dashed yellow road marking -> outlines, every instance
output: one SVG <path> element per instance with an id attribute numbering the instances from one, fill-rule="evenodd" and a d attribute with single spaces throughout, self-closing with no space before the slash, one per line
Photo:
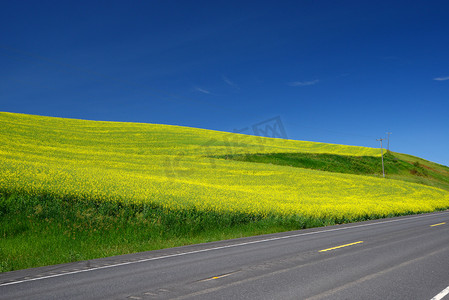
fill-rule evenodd
<path id="1" fill-rule="evenodd" d="M 363 243 L 363 241 L 359 241 L 357 242 L 351 243 L 338 246 L 326 249 L 321 250 L 318 252 L 324 252 L 332 250 L 341 248 L 354 245 Z"/>
<path id="2" fill-rule="evenodd" d="M 443 222 L 441 223 L 430 225 L 430 227 L 438 226 L 446 224 L 446 222 Z"/>
<path id="3" fill-rule="evenodd" d="M 231 275 L 237 272 L 231 272 L 233 273 L 229 273 L 216 276 L 202 280 L 200 281 L 207 281 L 214 280 L 226 277 Z"/>

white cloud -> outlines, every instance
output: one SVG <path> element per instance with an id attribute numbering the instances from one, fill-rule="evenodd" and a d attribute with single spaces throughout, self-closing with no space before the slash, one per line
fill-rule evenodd
<path id="1" fill-rule="evenodd" d="M 195 87 L 195 90 L 202 93 L 207 94 L 211 94 L 211 92 L 205 89 L 199 88 L 200 87 Z"/>
<path id="2" fill-rule="evenodd" d="M 438 81 L 442 81 L 449 80 L 449 76 L 445 77 L 439 77 L 432 79 Z"/>
<path id="3" fill-rule="evenodd" d="M 223 79 L 225 83 L 226 83 L 233 88 L 238 89 L 236 90 L 240 90 L 239 86 L 230 80 L 225 76 L 222 76 Z"/>
<path id="4" fill-rule="evenodd" d="M 318 80 L 313 80 L 311 81 L 297 81 L 288 83 L 288 85 L 293 86 L 308 86 L 317 84 L 320 81 Z"/>

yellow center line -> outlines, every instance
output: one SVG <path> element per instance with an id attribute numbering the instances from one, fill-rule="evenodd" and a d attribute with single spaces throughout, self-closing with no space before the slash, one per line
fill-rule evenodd
<path id="1" fill-rule="evenodd" d="M 430 227 L 438 226 L 446 224 L 446 222 L 441 222 L 443 223 L 433 224 L 435 225 L 430 225 Z"/>
<path id="2" fill-rule="evenodd" d="M 213 280 L 218 279 L 229 276 L 231 274 L 224 274 L 226 275 L 215 276 L 208 279 L 206 279 L 206 281 L 209 280 Z"/>
<path id="3" fill-rule="evenodd" d="M 235 273 L 238 273 L 236 272 L 231 272 L 233 273 L 224 274 L 216 276 L 202 280 L 200 281 L 207 281 L 214 280 L 229 276 Z"/>
<path id="4" fill-rule="evenodd" d="M 321 250 L 318 252 L 324 252 L 336 249 L 345 247 L 363 243 L 363 241 L 357 241 L 359 242 L 349 243 L 351 244 L 346 244 L 330 248 Z"/>

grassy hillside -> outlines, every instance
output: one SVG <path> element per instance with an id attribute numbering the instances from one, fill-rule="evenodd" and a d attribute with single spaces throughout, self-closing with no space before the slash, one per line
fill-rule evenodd
<path id="1" fill-rule="evenodd" d="M 400 167 L 411 161 L 417 172 L 409 176 L 406 168 L 398 167 L 397 180 L 377 178 L 373 170 L 378 169 L 379 149 L 257 137 L 184 127 L 163 125 L 75 120 L 7 113 L 0 113 L 0 235 L 2 239 L 0 250 L 0 270 L 5 271 L 21 268 L 140 251 L 190 243 L 383 217 L 402 214 L 432 211 L 449 208 L 449 192 L 440 188 L 447 187 L 447 168 L 421 160 L 415 165 L 412 157 L 395 153 L 386 160 L 398 160 Z M 411 182 L 422 173 L 428 184 L 439 188 Z M 276 163 L 284 159 L 288 163 Z"/>
<path id="2" fill-rule="evenodd" d="M 332 172 L 363 175 L 369 176 L 382 177 L 382 163 L 380 157 L 368 156 L 353 156 L 322 153 L 259 153 L 257 154 L 242 154 L 215 156 L 219 158 L 241 161 L 271 164 L 302 168 L 312 169 Z M 384 168 L 388 178 L 418 183 L 444 189 L 449 191 L 449 167 L 430 162 L 417 157 L 388 151 L 384 156 Z"/>

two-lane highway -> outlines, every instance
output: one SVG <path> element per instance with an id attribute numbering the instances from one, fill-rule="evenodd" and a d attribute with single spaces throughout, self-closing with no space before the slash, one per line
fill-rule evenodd
<path id="1" fill-rule="evenodd" d="M 449 211 L 402 217 L 238 239 L 162 250 L 5 273 L 0 274 L 0 299 L 430 299 L 444 299 L 449 292 Z"/>

